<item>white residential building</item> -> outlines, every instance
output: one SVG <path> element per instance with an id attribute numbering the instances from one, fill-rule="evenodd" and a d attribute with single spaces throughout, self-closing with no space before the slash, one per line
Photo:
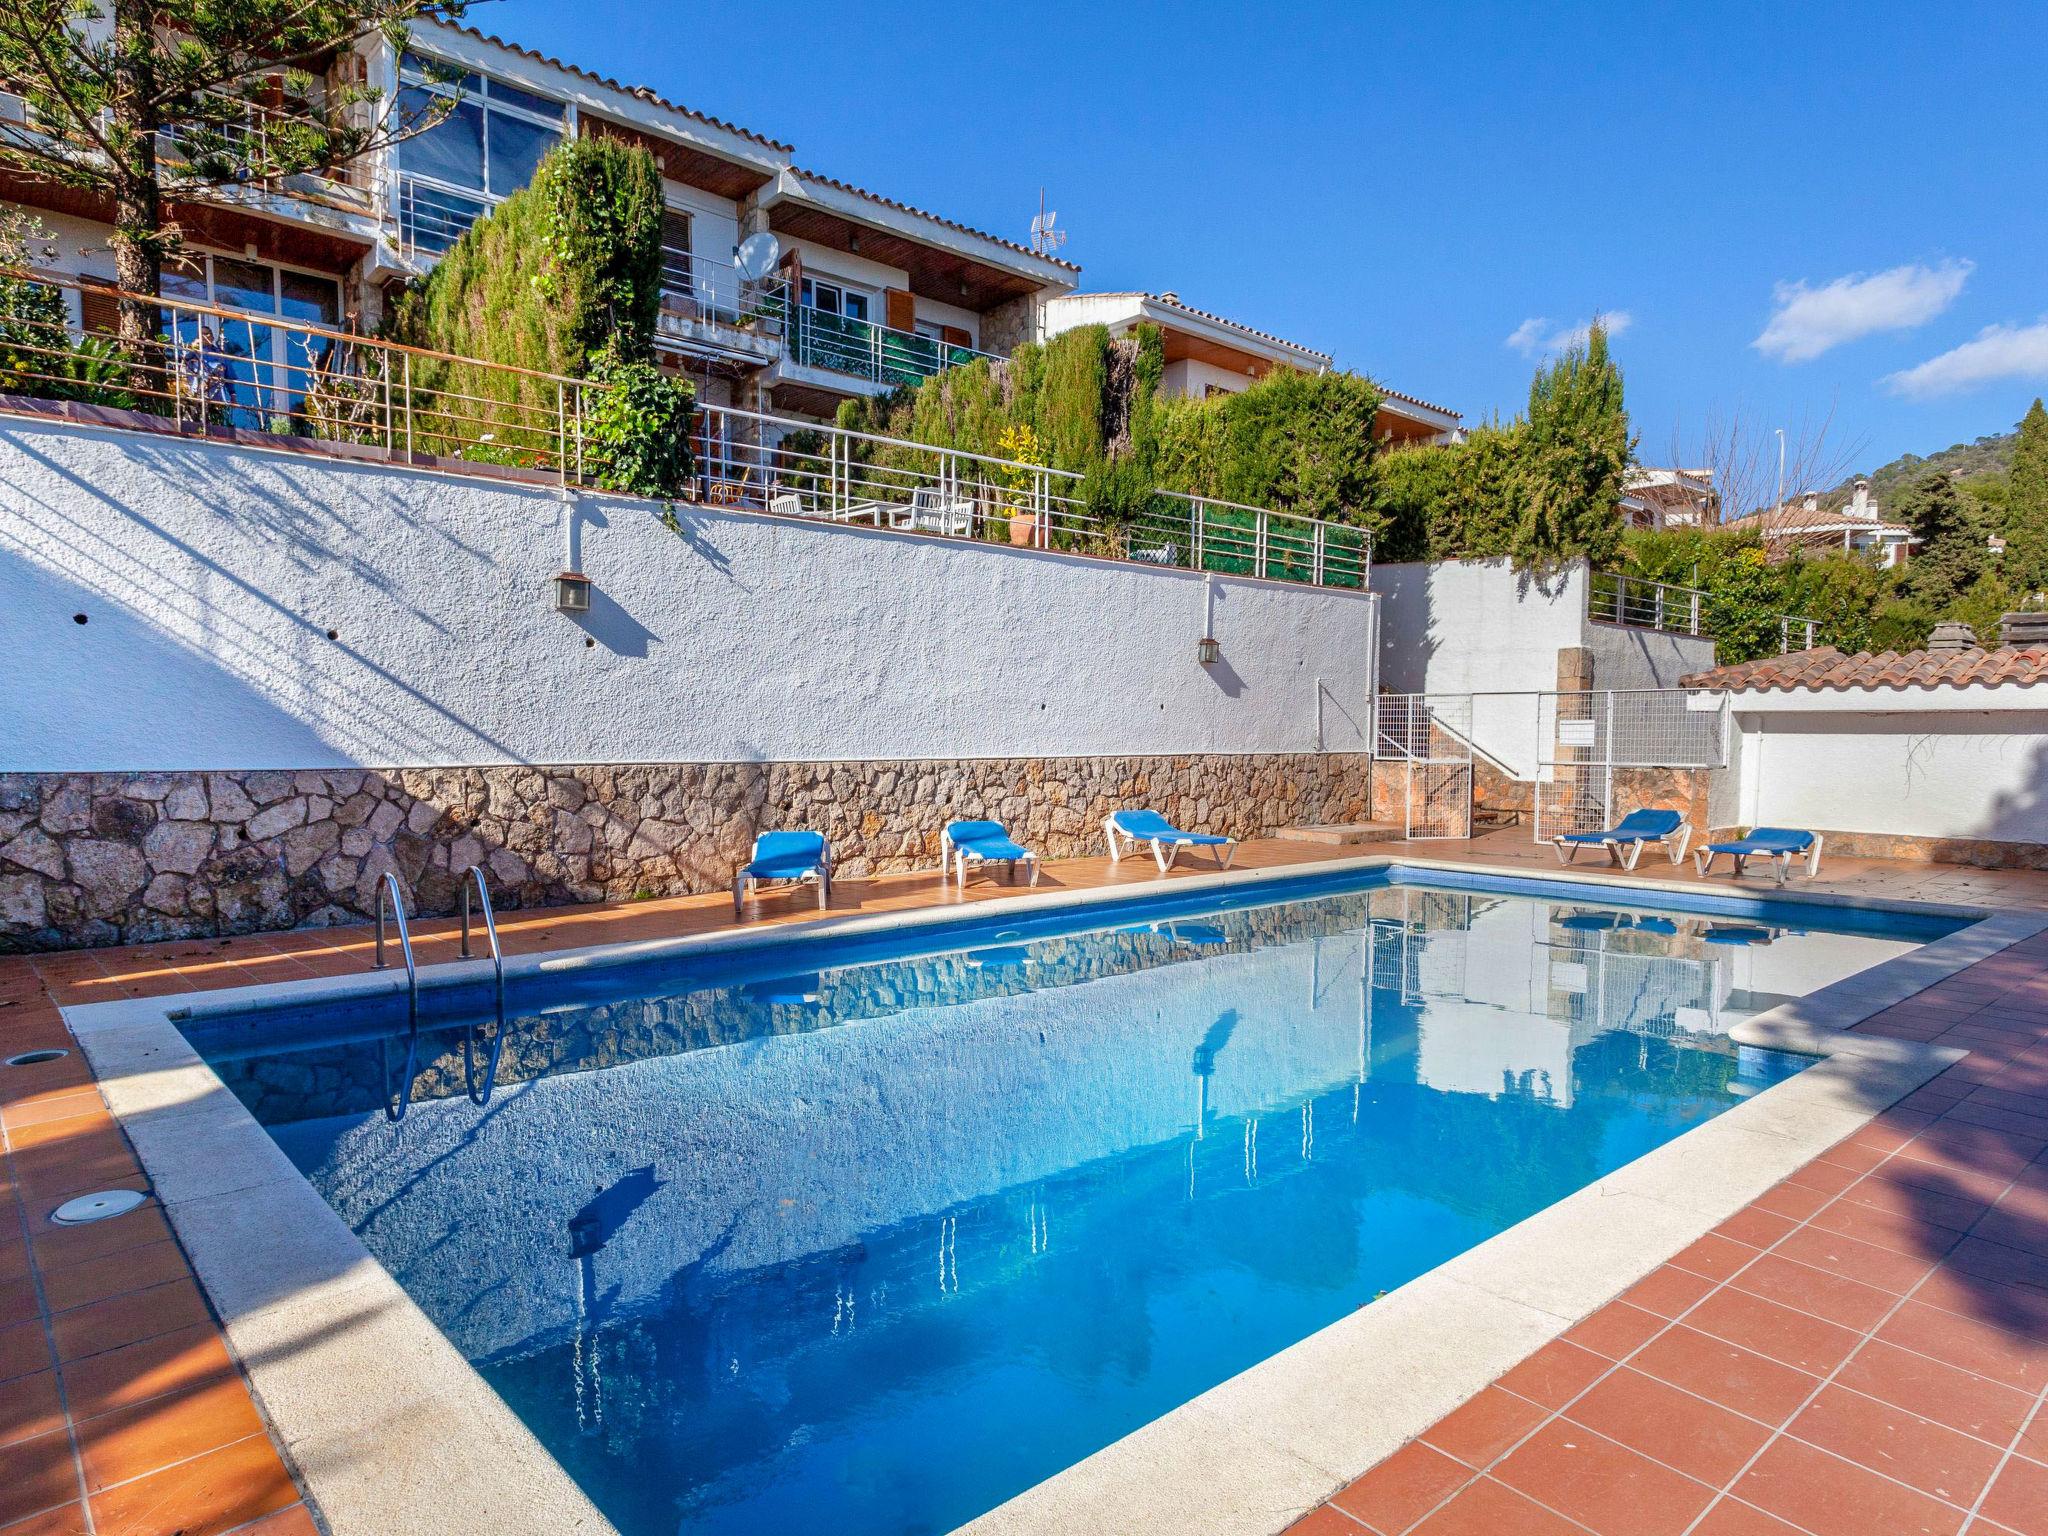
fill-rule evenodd
<path id="1" fill-rule="evenodd" d="M 460 73 L 460 104 L 433 128 L 326 177 L 296 176 L 272 188 L 234 189 L 168 211 L 184 230 L 189 259 L 164 276 L 165 293 L 249 315 L 332 325 L 376 319 L 387 286 L 425 272 L 477 218 L 525 184 L 546 151 L 565 136 L 610 137 L 646 146 L 662 166 L 667 210 L 661 352 L 709 401 L 828 418 L 840 400 L 912 383 L 988 350 L 1004 352 L 1033 332 L 1037 305 L 1076 286 L 1078 266 L 797 165 L 792 146 L 465 26 L 417 22 L 402 54 L 378 39 L 329 61 L 327 81 L 368 80 L 403 112 L 428 105 L 445 70 Z M 110 209 L 80 192 L 0 176 L 0 198 L 35 210 L 58 237 L 54 271 L 111 283 Z M 244 382 L 262 389 L 292 364 L 285 333 L 255 331 Z M 749 281 L 734 266 L 739 242 L 759 232 L 773 236 L 773 269 Z M 112 329 L 112 300 L 88 296 L 73 319 L 93 330 Z M 0 115 L 23 119 L 20 99 L 0 96 Z"/>
<path id="2" fill-rule="evenodd" d="M 1318 374 L 1334 367 L 1331 355 L 1185 303 L 1175 292 L 1074 293 L 1052 296 L 1041 304 L 1042 334 L 1049 336 L 1088 325 L 1104 325 L 1114 337 L 1126 336 L 1141 323 L 1155 324 L 1163 335 L 1165 365 L 1160 388 L 1175 397 L 1200 398 L 1239 392 L 1278 366 Z M 1381 386 L 1382 400 L 1376 426 L 1383 441 L 1398 446 L 1455 440 L 1461 430 L 1458 413 Z"/>

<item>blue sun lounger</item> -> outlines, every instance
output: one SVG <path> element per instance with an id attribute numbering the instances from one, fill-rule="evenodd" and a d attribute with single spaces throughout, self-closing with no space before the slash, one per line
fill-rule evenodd
<path id="1" fill-rule="evenodd" d="M 1171 868 L 1181 847 L 1204 847 L 1212 849 L 1219 868 L 1228 868 L 1234 855 L 1235 840 L 1227 836 L 1186 832 L 1175 827 L 1157 812 L 1149 809 L 1126 809 L 1114 812 L 1105 820 L 1104 829 L 1113 863 L 1122 859 L 1119 835 L 1134 845 L 1149 844 L 1162 874 Z"/>
<path id="2" fill-rule="evenodd" d="M 942 833 L 942 881 L 950 864 L 957 869 L 957 883 L 964 888 L 969 863 L 1002 862 L 1008 864 L 1008 876 L 1014 882 L 1018 862 L 1029 864 L 1029 884 L 1036 886 L 1039 870 L 1036 855 L 1013 840 L 999 822 L 985 820 L 964 820 L 950 823 Z"/>
<path id="3" fill-rule="evenodd" d="M 1571 863 L 1580 847 L 1604 847 L 1612 863 L 1626 869 L 1634 869 L 1645 846 L 1654 843 L 1664 846 L 1674 865 L 1683 861 L 1692 831 L 1679 811 L 1660 808 L 1633 810 L 1612 828 L 1600 831 L 1565 833 L 1554 836 L 1552 841 L 1561 863 Z"/>
<path id="4" fill-rule="evenodd" d="M 1820 834 L 1800 829 L 1760 827 L 1754 829 L 1745 837 L 1708 844 L 1694 855 L 1698 873 L 1703 876 L 1709 873 L 1713 858 L 1720 853 L 1730 856 L 1733 862 L 1733 873 L 1739 878 L 1744 872 L 1746 863 L 1752 856 L 1770 858 L 1779 886 L 1788 883 L 1794 858 L 1804 858 L 1807 878 L 1816 878 L 1820 864 L 1823 840 Z"/>
<path id="5" fill-rule="evenodd" d="M 734 918 L 739 918 L 749 885 L 815 882 L 818 887 L 818 906 L 822 911 L 828 905 L 830 886 L 830 853 L 824 834 L 813 831 L 772 831 L 757 836 L 750 862 L 735 874 L 733 885 Z"/>

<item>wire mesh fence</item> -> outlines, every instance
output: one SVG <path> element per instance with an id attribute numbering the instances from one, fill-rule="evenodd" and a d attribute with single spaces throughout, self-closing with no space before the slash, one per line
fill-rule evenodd
<path id="1" fill-rule="evenodd" d="M 1534 836 L 1539 843 L 1566 834 L 1599 830 L 1614 824 L 1617 769 L 1705 770 L 1726 767 L 1728 727 L 1725 695 L 1680 689 L 1597 690 L 1539 694 Z"/>
<path id="2" fill-rule="evenodd" d="M 1398 785 L 1405 835 L 1411 839 L 1469 838 L 1472 831 L 1474 772 L 1472 737 L 1473 696 L 1469 694 L 1381 694 L 1374 699 L 1373 751 L 1376 758 L 1398 765 L 1403 771 Z"/>

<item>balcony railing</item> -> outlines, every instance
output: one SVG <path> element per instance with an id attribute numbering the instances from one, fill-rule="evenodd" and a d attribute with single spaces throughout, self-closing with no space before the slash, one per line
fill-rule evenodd
<path id="1" fill-rule="evenodd" d="M 1692 636 L 1706 636 L 1713 633 L 1705 615 L 1705 593 L 1700 589 L 1657 582 L 1616 572 L 1593 572 L 1588 583 L 1588 617 L 1597 622 Z M 1784 614 L 1777 619 L 1782 653 L 1812 648 L 1817 642 L 1818 620 Z"/>
<path id="2" fill-rule="evenodd" d="M 664 246 L 661 292 L 663 316 L 689 321 L 710 321 L 776 338 L 784 334 L 790 308 L 788 279 L 776 275 L 763 279 L 747 279 L 734 264 L 700 253 Z"/>
<path id="3" fill-rule="evenodd" d="M 482 193 L 456 188 L 401 171 L 394 179 L 390 215 L 396 222 L 398 247 L 408 254 L 429 257 L 442 256 L 476 221 L 494 208 L 497 201 Z"/>
<path id="4" fill-rule="evenodd" d="M 1618 572 L 1596 572 L 1591 575 L 1588 590 L 1588 614 L 1593 620 L 1630 627 L 1697 636 L 1702 635 L 1702 604 L 1704 595 L 1701 590 L 1631 577 Z"/>
<path id="5" fill-rule="evenodd" d="M 795 323 L 788 340 L 788 356 L 792 362 L 890 386 L 915 385 L 939 373 L 981 358 L 1003 362 L 999 355 L 861 319 L 831 313 L 810 305 L 800 305 L 794 312 Z"/>
<path id="6" fill-rule="evenodd" d="M 0 358 L 0 392 L 133 409 L 200 431 L 236 430 L 270 448 L 395 459 L 571 486 L 595 486 L 585 455 L 585 425 L 602 384 L 413 348 L 281 318 L 175 298 L 153 299 L 160 335 L 136 366 L 84 352 L 70 329 L 17 321 Z M 1346 524 L 1159 490 L 1131 517 L 1100 518 L 1081 500 L 1081 476 L 1053 468 L 707 404 L 695 412 L 696 480 L 683 499 L 819 522 L 860 526 L 1362 591 L 1371 569 L 1368 537 Z M 0 269 L 3 275 L 84 293 L 76 279 Z M 115 419 L 147 427 L 140 415 Z"/>

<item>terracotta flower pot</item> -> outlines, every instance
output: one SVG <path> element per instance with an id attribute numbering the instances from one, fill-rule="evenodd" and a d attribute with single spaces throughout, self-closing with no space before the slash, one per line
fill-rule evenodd
<path id="1" fill-rule="evenodd" d="M 1036 514 L 1030 513 L 1012 514 L 1009 523 L 1010 542 L 1015 546 L 1025 547 L 1034 546 L 1037 541 L 1038 520 Z"/>

